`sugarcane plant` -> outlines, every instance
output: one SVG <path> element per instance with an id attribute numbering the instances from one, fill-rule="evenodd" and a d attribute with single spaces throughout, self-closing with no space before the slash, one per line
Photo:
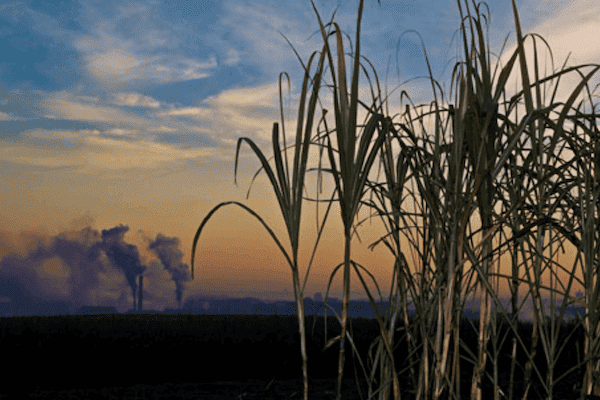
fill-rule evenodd
<path id="1" fill-rule="evenodd" d="M 557 328 L 562 322 L 575 278 L 574 269 L 570 270 L 568 285 L 558 287 L 557 271 L 550 271 L 549 288 L 542 284 L 542 272 L 555 264 L 553 257 L 566 238 L 580 249 L 577 233 L 585 224 L 565 226 L 566 218 L 556 221 L 551 216 L 570 205 L 571 211 L 582 210 L 569 195 L 576 182 L 563 177 L 583 175 L 568 169 L 579 164 L 585 150 L 570 145 L 574 158 L 566 161 L 562 152 L 555 157 L 546 157 L 574 141 L 563 126 L 571 105 L 597 70 L 595 65 L 571 93 L 558 118 L 552 121 L 551 112 L 562 104 L 552 98 L 550 106 L 541 101 L 542 85 L 587 66 L 565 68 L 544 78 L 540 77 L 536 50 L 534 84 L 530 83 L 517 8 L 513 1 L 513 13 L 518 39 L 517 48 L 498 75 L 491 73 L 490 52 L 487 48 L 480 5 L 475 5 L 475 16 L 469 11 L 469 2 L 465 1 L 467 16 L 463 15 L 460 1 L 465 60 L 455 66 L 457 93 L 455 104 L 443 109 L 436 95 L 436 82 L 431 78 L 435 99 L 428 112 L 411 119 L 409 109 L 403 114 L 404 123 L 390 125 L 386 134 L 393 134 L 400 147 L 395 173 L 387 137 L 381 155 L 386 172 L 387 188 L 382 184 L 369 184 L 379 195 L 381 206 L 369 204 L 382 216 L 388 219 L 390 229 L 382 239 L 393 236 L 392 244 L 385 242 L 396 258 L 393 270 L 395 287 L 390 292 L 390 306 L 402 303 L 383 324 L 389 328 L 379 345 L 375 363 L 381 363 L 381 385 L 386 386 L 398 372 L 387 364 L 381 348 L 391 346 L 397 313 L 404 315 L 404 331 L 408 345 L 415 345 L 414 337 L 421 335 L 420 349 L 411 347 L 408 368 L 412 373 L 416 398 L 438 398 L 446 387 L 454 397 L 460 398 L 459 323 L 467 295 L 479 292 L 480 302 L 479 338 L 477 352 L 472 354 L 473 370 L 470 391 L 471 399 L 481 399 L 488 357 L 493 360 L 492 392 L 495 399 L 508 394 L 512 399 L 517 342 L 526 357 L 524 400 L 530 391 L 532 369 L 542 381 L 547 398 L 552 398 L 553 388 L 569 371 L 555 379 L 552 369 L 566 345 L 558 346 Z M 488 344 L 491 338 L 494 350 L 506 337 L 495 335 L 498 310 L 507 321 L 508 314 L 498 297 L 500 279 L 508 280 L 513 297 L 510 324 L 513 336 L 513 361 L 509 388 L 499 388 L 498 350 L 489 353 Z M 522 307 L 517 301 L 519 283 L 527 284 L 534 303 L 534 327 L 531 347 L 527 349 L 517 331 L 518 315 Z M 549 291 L 552 305 L 557 294 L 565 298 L 558 318 L 552 313 L 548 333 L 539 321 L 546 321 L 540 291 Z M 513 271 L 508 275 L 500 271 L 500 257 L 509 248 L 522 252 L 529 238 L 532 244 L 519 262 L 513 257 Z M 521 70 L 520 80 L 524 89 L 507 100 L 507 81 L 518 59 Z M 400 246 L 399 231 L 418 254 L 416 269 L 411 271 Z M 544 380 L 533 362 L 540 336 L 549 367 Z M 418 330 L 408 327 L 406 287 L 416 308 Z M 591 349 L 597 324 L 588 311 L 587 350 Z M 423 122 L 426 116 L 434 119 L 434 132 L 429 136 Z M 421 354 L 418 379 L 414 378 L 415 363 L 411 359 L 419 350 Z M 516 109 L 524 97 L 527 113 L 520 120 Z M 590 392 L 593 372 L 586 372 L 585 389 Z M 411 197 L 412 209 L 406 210 L 403 191 Z M 597 368 L 591 356 L 586 358 L 587 371 Z M 549 242 L 544 242 L 549 227 L 555 234 Z M 585 204 L 597 204 L 591 192 Z M 449 365 L 451 337 L 454 341 L 454 351 Z M 391 211 L 385 210 L 384 199 L 391 201 Z M 531 88 L 536 93 L 537 105 L 533 106 Z M 381 398 L 387 398 L 387 390 L 378 390 Z M 410 191 L 406 183 L 411 180 L 416 189 Z M 550 145 L 540 151 L 543 142 L 549 139 Z M 589 272 L 598 261 L 589 261 Z M 413 123 L 419 121 L 420 136 Z M 549 135 L 545 130 L 548 124 L 552 129 Z M 588 186 L 593 181 L 588 171 Z M 589 210 L 580 214 L 594 216 Z M 470 278 L 463 286 L 462 277 Z M 468 284 L 473 276 L 476 284 Z"/>
<path id="2" fill-rule="evenodd" d="M 336 400 L 341 400 L 347 341 L 356 350 L 347 328 L 352 270 L 366 292 L 378 323 L 379 335 L 370 348 L 368 365 L 359 359 L 369 386 L 368 399 L 401 399 L 405 394 L 417 399 L 468 398 L 479 400 L 490 390 L 495 400 L 519 398 L 553 398 L 557 385 L 580 367 L 585 367 L 580 394 L 600 394 L 600 316 L 600 285 L 597 275 L 600 262 L 600 184 L 600 144 L 590 83 L 600 65 L 567 66 L 541 77 L 536 35 L 522 35 L 516 1 L 511 0 L 517 45 L 504 66 L 492 63 L 487 24 L 490 18 L 474 0 L 457 0 L 463 58 L 453 66 L 449 102 L 433 74 L 423 45 L 434 100 L 429 104 L 414 105 L 405 91 L 400 92 L 400 113 L 390 115 L 391 94 L 382 91 L 375 68 L 370 100 L 358 99 L 361 71 L 372 82 L 359 51 L 363 0 L 359 0 L 356 37 L 346 54 L 343 33 L 333 17 L 325 25 L 312 1 L 323 43 L 321 51 L 312 54 L 306 66 L 295 51 L 305 72 L 299 104 L 292 171 L 290 179 L 282 104 L 283 150 L 280 145 L 279 125 L 275 122 L 272 133 L 274 167 L 250 138 L 239 138 L 236 151 L 235 175 L 241 143 L 247 143 L 260 160 L 263 168 L 277 197 L 292 249 L 291 256 L 262 218 L 245 205 L 232 201 L 220 203 L 206 215 L 195 235 L 192 248 L 192 278 L 198 240 L 208 220 L 223 206 L 235 204 L 249 212 L 266 228 L 291 267 L 301 341 L 304 399 L 308 400 L 308 376 L 304 316 L 304 289 L 313 260 L 312 256 L 302 285 L 298 264 L 301 212 L 310 146 L 319 149 L 318 177 L 329 173 L 335 186 L 323 219 L 313 251 L 313 258 L 332 204 L 338 203 L 344 232 L 344 259 L 331 272 L 326 298 L 334 276 L 342 271 L 341 335 L 326 341 L 326 348 L 339 343 Z M 352 240 L 362 222 L 355 222 L 362 206 L 379 216 L 387 232 L 369 248 L 384 244 L 394 256 L 388 313 L 381 314 L 364 277 L 365 273 L 380 288 L 368 268 L 352 259 Z M 574 303 L 585 308 L 579 324 L 584 328 L 584 358 L 566 372 L 557 363 L 567 343 L 558 336 L 568 307 Z M 528 296 L 534 307 L 530 347 L 519 331 L 519 315 Z M 463 330 L 461 322 L 467 301 L 479 299 L 479 324 Z M 562 76 L 577 73 L 581 78 L 564 103 L 555 98 Z M 501 348 L 508 339 L 512 350 L 508 387 L 500 382 Z M 558 250 L 569 245 L 577 255 L 569 267 L 558 261 Z M 324 89 L 330 89 L 333 101 L 333 127 L 321 102 Z M 384 182 L 368 177 L 377 159 L 385 174 Z M 500 300 L 500 287 L 504 282 L 510 293 L 510 313 Z M 533 43 L 533 80 L 530 76 L 531 61 L 525 55 L 525 41 L 530 37 Z M 540 344 L 547 369 L 544 377 L 536 364 Z M 478 337 L 474 352 L 461 336 L 472 332 Z M 398 360 L 393 353 L 400 345 L 405 347 L 407 357 Z M 551 313 L 545 314 L 543 294 L 550 295 Z M 516 92 L 510 96 L 509 79 L 516 75 Z M 571 295 L 578 284 L 584 290 L 582 299 Z M 516 387 L 516 375 L 522 370 L 523 387 Z M 472 381 L 462 381 L 466 364 Z M 586 113 L 582 92 L 593 110 Z M 358 123 L 359 109 L 366 114 L 363 124 Z M 317 69 L 311 77 L 311 66 L 318 55 Z M 549 102 L 544 98 L 549 86 L 553 93 Z M 555 307 L 557 299 L 563 299 L 558 316 Z M 525 299 L 519 300 L 520 288 L 525 288 Z M 328 68 L 332 82 L 324 84 Z M 347 74 L 347 56 L 353 67 Z M 409 316 L 409 305 L 415 308 L 415 315 Z M 517 361 L 517 355 L 526 360 L 523 366 Z M 540 381 L 541 392 L 531 382 Z M 497 330 L 498 321 L 508 329 Z"/>
<path id="3" fill-rule="evenodd" d="M 205 225 L 217 210 L 227 205 L 237 205 L 247 211 L 258 220 L 267 230 L 285 257 L 291 269 L 300 334 L 303 377 L 303 392 L 304 400 L 308 400 L 308 368 L 307 364 L 304 296 L 304 292 L 310 269 L 329 210 L 328 208 L 321 227 L 317 227 L 319 232 L 307 270 L 302 285 L 300 279 L 298 263 L 298 253 L 300 237 L 300 225 L 304 184 L 307 169 L 309 149 L 315 117 L 323 70 L 325 51 L 321 51 L 318 61 L 314 79 L 310 76 L 311 65 L 318 52 L 312 54 L 306 67 L 301 93 L 297 119 L 297 126 L 291 183 L 287 153 L 284 116 L 282 101 L 281 85 L 283 76 L 287 76 L 289 85 L 289 75 L 281 73 L 279 81 L 280 95 L 281 125 L 283 133 L 284 149 L 280 149 L 279 138 L 279 125 L 274 122 L 272 133 L 273 156 L 275 160 L 275 173 L 260 148 L 249 138 L 240 138 L 237 143 L 235 165 L 235 181 L 237 185 L 237 175 L 238 159 L 241 145 L 244 141 L 249 145 L 261 162 L 262 167 L 255 176 L 264 168 L 275 193 L 287 230 L 292 250 L 290 257 L 277 237 L 272 230 L 260 216 L 243 204 L 233 201 L 222 202 L 213 208 L 202 221 L 194 237 L 192 248 L 192 258 L 191 265 L 193 280 L 196 247 Z M 312 83 L 312 89 L 309 96 L 309 87 Z M 284 157 L 280 156 L 283 150 Z"/>

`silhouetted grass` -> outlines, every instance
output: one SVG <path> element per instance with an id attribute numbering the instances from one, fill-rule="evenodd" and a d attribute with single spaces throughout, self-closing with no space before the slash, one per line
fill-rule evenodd
<path id="1" fill-rule="evenodd" d="M 429 104 L 414 105 L 408 93 L 382 91 L 376 71 L 360 54 L 360 26 L 363 4 L 360 0 L 355 42 L 345 46 L 341 30 L 335 22 L 324 24 L 315 8 L 324 45 L 319 53 L 313 53 L 306 67 L 300 102 L 292 173 L 288 173 L 287 146 L 280 147 L 278 124 L 274 124 L 272 137 L 276 176 L 260 149 L 248 138 L 240 138 L 252 147 L 269 178 L 284 216 L 293 253 L 290 257 L 267 224 L 250 209 L 238 202 L 219 203 L 203 220 L 192 243 L 192 271 L 198 239 L 207 221 L 222 205 L 235 204 L 247 210 L 263 224 L 284 254 L 291 268 L 297 308 L 303 310 L 297 255 L 302 194 L 309 145 L 319 149 L 319 180 L 324 172 L 331 175 L 335 184 L 319 233 L 319 238 L 332 202 L 338 202 L 344 229 L 344 260 L 333 269 L 327 291 L 336 272 L 343 271 L 343 308 L 339 316 L 340 334 L 326 340 L 326 348 L 339 343 L 337 400 L 341 398 L 343 377 L 346 373 L 346 351 L 357 352 L 351 332 L 347 330 L 351 271 L 361 282 L 375 313 L 379 333 L 366 359 L 356 356 L 354 374 L 368 380 L 368 398 L 388 398 L 451 399 L 555 398 L 568 395 L 566 387 L 578 378 L 581 394 L 600 394 L 600 320 L 594 311 L 600 307 L 600 282 L 597 278 L 600 249 L 600 143 L 590 82 L 600 65 L 563 66 L 542 77 L 538 49 L 539 35 L 523 35 L 515 0 L 511 2 L 517 45 L 504 66 L 491 60 L 484 3 L 459 0 L 461 57 L 453 67 L 448 99 L 433 75 L 424 49 L 433 98 Z M 363 221 L 354 223 L 361 205 L 382 220 L 387 232 L 369 248 L 383 243 L 394 256 L 389 304 L 394 305 L 389 313 L 380 313 L 365 278 L 377 282 L 366 267 L 352 260 L 352 236 Z M 322 92 L 325 63 L 332 78 L 328 88 L 333 96 L 333 121 L 327 121 L 325 109 L 316 107 Z M 308 384 L 305 319 L 300 311 L 298 319 L 306 400 Z M 461 321 L 466 301 L 478 299 L 480 317 L 476 328 Z M 555 97 L 562 77 L 577 74 L 579 80 L 563 100 Z M 565 320 L 565 309 L 576 303 L 585 310 L 577 329 Z M 523 297 L 533 300 L 533 323 L 523 325 L 518 319 Z M 358 99 L 360 70 L 369 80 L 371 99 Z M 377 156 L 386 176 L 382 181 L 371 181 L 368 176 Z M 577 255 L 572 265 L 557 263 L 557 253 L 568 247 Z M 569 326 L 581 341 L 574 360 L 566 330 Z M 501 284 L 509 288 L 512 300 L 508 310 L 499 301 Z M 534 48 L 533 58 L 526 56 L 525 47 L 530 38 Z M 358 123 L 358 105 L 367 112 L 363 125 Z M 314 78 L 310 78 L 312 60 L 320 55 Z M 550 298 L 552 312 L 546 316 L 543 298 Z M 509 93 L 510 77 L 515 76 L 515 93 Z M 415 308 L 418 318 L 409 318 L 408 305 Z M 566 371 L 562 360 L 576 363 Z M 388 103 L 399 100 L 394 113 Z M 346 57 L 350 57 L 352 69 L 347 71 Z M 329 45 L 329 38 L 335 38 L 335 50 Z M 583 298 L 573 296 L 582 287 Z M 308 113 L 304 112 L 309 89 Z M 401 347 L 402 357 L 394 354 Z"/>

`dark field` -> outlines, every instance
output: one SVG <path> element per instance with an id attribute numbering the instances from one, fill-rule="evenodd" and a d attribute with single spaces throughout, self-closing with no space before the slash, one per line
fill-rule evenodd
<path id="1" fill-rule="evenodd" d="M 6 372 L 3 377 L 2 394 L 16 399 L 25 397 L 79 399 L 277 399 L 302 397 L 300 344 L 296 316 L 119 315 L 101 316 L 17 317 L 0 319 L 2 332 L 0 345 Z M 323 317 L 307 316 L 309 394 L 311 398 L 334 399 L 339 343 L 322 352 L 325 342 Z M 367 350 L 378 334 L 376 320 L 354 318 L 352 322 L 353 338 L 369 373 Z M 577 363 L 578 357 L 582 359 L 582 337 L 580 328 L 569 340 L 555 368 L 555 379 Z M 345 399 L 360 399 L 355 380 L 355 370 L 359 377 L 364 399 L 367 393 L 367 385 L 360 365 L 348 347 L 345 375 L 347 379 Z M 511 340 L 506 338 L 498 362 L 500 386 L 508 395 L 508 375 L 511 363 Z M 555 398 L 578 399 L 573 389 L 583 372 L 580 368 L 560 381 L 555 389 Z M 465 318 L 461 326 L 461 336 L 472 353 L 476 348 L 476 333 Z M 525 358 L 521 350 L 515 370 L 515 395 L 522 395 Z M 407 366 L 406 346 L 401 341 L 394 352 L 398 370 Z M 539 378 L 534 374 L 529 398 L 536 399 L 543 396 Z M 541 344 L 537 350 L 535 362 L 544 378 L 547 369 Z M 327 340 L 340 333 L 339 325 L 333 317 L 329 317 Z M 466 358 L 461 365 L 464 382 L 470 382 L 472 366 Z M 403 399 L 411 397 L 408 373 L 402 373 Z M 521 338 L 531 338 L 531 324 L 520 324 Z M 565 342 L 567 335 L 573 330 L 573 326 L 564 328 L 558 345 Z M 491 381 L 484 380 L 484 394 L 491 394 Z M 466 383 L 462 385 L 462 397 L 467 399 L 470 386 Z M 503 328 L 497 338 L 501 340 L 507 328 Z M 488 373 L 492 373 L 492 364 L 488 361 Z"/>

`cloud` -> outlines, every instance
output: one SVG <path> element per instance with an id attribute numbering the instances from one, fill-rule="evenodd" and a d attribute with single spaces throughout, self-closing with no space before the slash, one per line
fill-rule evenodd
<path id="1" fill-rule="evenodd" d="M 0 112 L 0 121 L 15 121 L 24 120 L 24 118 L 18 117 L 13 115 L 13 114 L 2 112 Z"/>
<path id="2" fill-rule="evenodd" d="M 111 50 L 107 51 L 92 53 L 86 56 L 87 68 L 93 78 L 105 84 L 112 86 L 116 84 L 125 83 L 138 80 L 143 81 L 148 81 L 155 84 L 161 84 L 171 82 L 205 78 L 211 75 L 207 71 L 217 67 L 216 59 L 213 55 L 207 62 L 200 62 L 193 60 L 176 57 L 160 56 L 147 58 L 126 49 Z"/>
<path id="3" fill-rule="evenodd" d="M 113 104 L 121 106 L 141 107 L 156 108 L 160 108 L 160 102 L 149 96 L 142 95 L 137 93 L 128 93 L 118 92 L 112 94 L 114 99 Z"/>
<path id="4" fill-rule="evenodd" d="M 56 118 L 79 121 L 125 124 L 131 126 L 147 126 L 150 122 L 149 120 L 121 110 L 120 108 L 103 105 L 98 102 L 92 101 L 84 101 L 69 94 L 63 93 L 56 93 L 39 102 L 44 113 L 52 115 Z"/>
<path id="5" fill-rule="evenodd" d="M 176 129 L 169 127 L 161 125 L 161 126 L 154 127 L 149 129 L 148 130 L 152 132 L 160 132 L 169 133 L 176 132 Z"/>
<path id="6" fill-rule="evenodd" d="M 236 48 L 231 48 L 230 41 L 224 42 L 218 38 L 214 38 L 217 43 L 222 43 L 227 49 L 226 61 L 230 64 L 239 58 L 260 65 L 263 70 L 272 74 L 277 74 L 292 66 L 297 67 L 296 57 L 286 41 L 278 32 L 284 33 L 305 61 L 314 49 L 313 44 L 305 43 L 310 34 L 308 27 L 319 28 L 316 24 L 310 7 L 300 7 L 287 2 L 284 6 L 292 8 L 285 11 L 263 3 L 242 4 L 233 2 L 223 3 L 225 9 L 224 16 L 220 21 L 227 33 L 231 33 L 239 40 Z"/>
<path id="7" fill-rule="evenodd" d="M 41 114 L 59 119 L 97 124 L 98 129 L 33 129 L 20 134 L 20 143 L 0 142 L 0 158 L 5 161 L 26 165 L 53 168 L 69 167 L 84 173 L 93 173 L 93 171 L 138 168 L 154 169 L 169 163 L 195 159 L 206 161 L 216 158 L 231 158 L 224 148 L 213 148 L 220 141 L 210 127 L 213 123 L 214 110 L 206 107 L 174 107 L 167 104 L 163 105 L 152 97 L 137 92 L 117 92 L 109 94 L 104 102 L 100 97 L 58 92 L 42 96 L 38 102 Z M 194 117 L 194 122 L 189 122 L 189 117 Z M 184 143 L 186 148 L 179 148 Z M 70 151 L 67 157 L 66 149 Z"/>
<path id="8" fill-rule="evenodd" d="M 212 111 L 206 108 L 198 107 L 183 107 L 181 108 L 172 108 L 168 110 L 158 113 L 158 115 L 163 116 L 176 116 L 195 117 L 200 119 L 204 119 L 211 118 L 213 114 Z"/>
<path id="9" fill-rule="evenodd" d="M 280 120 L 279 97 L 279 91 L 277 83 L 269 83 L 258 87 L 233 89 L 224 91 L 217 96 L 206 99 L 203 104 L 214 111 L 213 130 L 220 133 L 220 138 L 237 139 L 238 137 L 245 136 L 270 142 L 273 123 Z"/>
<path id="10" fill-rule="evenodd" d="M 244 136 L 264 140 L 271 141 L 271 131 L 273 123 L 280 120 L 279 107 L 279 90 L 276 81 L 259 86 L 239 88 L 225 90 L 217 95 L 205 99 L 200 106 L 173 107 L 157 112 L 155 116 L 174 126 L 183 123 L 190 132 L 202 132 L 225 144 L 234 145 L 238 137 Z M 184 123 L 186 118 L 192 118 L 196 121 L 194 125 Z"/>
<path id="11" fill-rule="evenodd" d="M 87 166 L 96 169 L 109 169 L 118 170 L 134 168 L 158 168 L 166 164 L 188 159 L 209 157 L 216 152 L 211 148 L 189 149 L 179 149 L 178 147 L 161 144 L 147 140 L 132 142 L 113 139 L 96 137 L 90 139 L 89 144 L 94 150 L 87 153 L 84 161 Z"/>
<path id="12" fill-rule="evenodd" d="M 523 27 L 523 35 L 535 33 L 543 38 L 548 44 L 552 52 L 553 64 L 547 46 L 539 37 L 535 38 L 537 48 L 540 74 L 542 78 L 553 73 L 552 68 L 557 72 L 562 69 L 565 61 L 569 55 L 567 67 L 591 63 L 597 63 L 600 56 L 600 44 L 587 39 L 595 36 L 600 27 L 600 6 L 590 6 L 586 1 L 575 1 L 563 4 L 561 9 L 556 5 L 554 0 L 545 0 L 542 5 L 532 4 L 527 9 L 542 10 L 544 4 L 554 10 L 550 16 L 546 13 L 543 17 L 537 16 L 536 23 L 527 30 Z M 558 85 L 554 102 L 565 102 L 582 79 L 581 75 L 574 70 L 561 76 Z M 525 38 L 525 53 L 531 83 L 535 80 L 535 71 L 533 39 L 531 35 Z M 516 49 L 516 36 L 514 32 L 514 22 L 510 22 L 511 38 L 501 57 L 501 66 L 505 66 Z M 506 87 L 508 96 L 515 94 L 515 79 L 521 89 L 519 60 L 517 59 Z M 552 97 L 554 88 L 558 82 L 556 77 L 550 82 L 544 84 L 546 94 L 543 100 L 548 106 Z M 588 84 L 592 89 L 600 81 L 598 71 Z M 592 70 L 589 66 L 579 71 L 586 75 Z M 587 95 L 584 90 L 580 95 L 579 100 L 585 95 L 587 105 Z M 523 12 L 520 7 L 519 12 L 522 19 Z M 585 43 L 574 47 L 573 43 Z"/>
<path id="13" fill-rule="evenodd" d="M 168 164 L 194 159 L 207 160 L 226 157 L 222 149 L 216 148 L 210 148 L 182 149 L 173 145 L 157 143 L 150 139 L 134 140 L 127 139 L 125 132 L 121 132 L 124 138 L 117 138 L 105 137 L 101 131 L 95 130 L 33 130 L 22 133 L 22 143 L 6 142 L 0 141 L 0 160 L 28 166 L 54 168 L 71 168 L 80 173 L 95 175 L 100 171 L 117 171 L 136 168 L 147 169 L 156 169 Z M 109 130 L 105 133 L 118 134 L 118 130 Z"/>
<path id="14" fill-rule="evenodd" d="M 591 63 L 596 62 L 600 56 L 600 44 L 593 40 L 589 40 L 590 37 L 594 37 L 596 32 L 600 29 L 600 5 L 597 4 L 593 5 L 586 1 L 572 1 L 565 4 L 563 9 L 533 28 L 532 31 L 542 35 L 549 43 L 552 48 L 556 62 L 562 64 L 568 53 L 572 52 L 575 57 L 570 59 L 572 65 L 584 63 Z M 585 45 L 574 46 L 575 43 L 580 43 Z"/>
<path id="15" fill-rule="evenodd" d="M 88 70 L 94 78 L 104 81 L 113 81 L 117 80 L 124 81 L 143 78 L 142 71 L 138 68 L 144 61 L 139 59 L 133 54 L 123 49 L 116 49 L 103 52 L 96 52 L 86 55 L 86 61 Z"/>
<path id="16" fill-rule="evenodd" d="M 35 31 L 45 36 L 57 39 L 61 37 L 68 37 L 70 32 L 62 27 L 60 22 L 55 18 L 45 13 L 40 12 L 27 7 L 22 3 L 14 2 L 11 4 L 7 4 L 0 6 L 0 14 L 11 22 L 14 23 L 22 23 L 30 27 Z"/>
<path id="17" fill-rule="evenodd" d="M 73 47 L 81 53 L 89 76 L 104 86 L 113 87 L 132 82 L 155 84 L 206 78 L 217 66 L 216 55 L 200 56 L 201 60 L 187 56 L 181 50 L 183 45 L 158 10 L 149 5 L 130 4 L 116 8 L 117 14 L 109 17 L 105 16 L 90 4 L 83 4 L 82 15 L 89 14 L 86 18 L 90 29 L 84 34 L 78 35 L 72 42 Z"/>
<path id="18" fill-rule="evenodd" d="M 232 66 L 238 64 L 241 60 L 241 55 L 239 51 L 233 48 L 229 48 L 226 52 L 226 57 L 223 62 L 224 64 L 228 66 Z"/>
<path id="19" fill-rule="evenodd" d="M 138 133 L 138 130 L 128 129 L 113 128 L 106 131 L 106 133 L 110 135 L 125 136 L 132 136 Z"/>

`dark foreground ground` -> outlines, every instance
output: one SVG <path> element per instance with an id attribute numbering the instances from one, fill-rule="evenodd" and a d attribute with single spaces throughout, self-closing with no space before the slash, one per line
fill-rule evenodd
<path id="1" fill-rule="evenodd" d="M 264 381 L 251 379 L 244 381 L 224 381 L 208 383 L 165 383 L 153 385 L 138 384 L 128 387 L 113 387 L 89 389 L 49 390 L 35 390 L 11 396 L 16 399 L 26 397 L 44 399 L 84 399 L 93 400 L 97 399 L 142 400 L 194 399 L 201 400 L 263 400 L 302 399 L 302 379 Z M 336 379 L 321 379 L 319 380 L 311 380 L 309 390 L 309 399 L 335 399 Z M 360 399 L 354 382 L 347 380 L 342 398 L 350 400 Z"/>
<path id="2" fill-rule="evenodd" d="M 302 399 L 302 375 L 299 338 L 296 317 L 268 316 L 142 316 L 119 315 L 115 316 L 8 318 L 0 319 L 0 352 L 6 372 L 0 374 L 0 399 L 38 398 L 43 399 L 260 399 Z M 311 399 L 335 399 L 338 345 L 322 352 L 324 343 L 322 319 L 313 327 L 314 319 L 307 319 L 307 329 L 313 328 L 314 336 L 308 342 L 309 365 L 311 379 L 309 394 Z M 353 372 L 347 368 L 348 379 L 345 384 L 344 399 L 360 399 Z M 329 319 L 329 339 L 337 333 L 335 320 Z M 362 349 L 376 336 L 371 336 L 358 344 Z"/>
<path id="3" fill-rule="evenodd" d="M 208 399 L 273 400 L 302 398 L 302 375 L 299 339 L 296 316 L 116 316 L 93 317 L 2 318 L 0 322 L 0 351 L 3 367 L 1 373 L 0 400 L 29 398 L 82 400 L 103 399 Z M 323 319 L 308 317 L 306 323 L 310 399 L 335 399 L 339 343 L 323 351 L 325 341 Z M 355 376 L 363 377 L 361 367 L 349 345 L 346 349 L 345 379 L 343 398 L 349 400 L 365 398 L 368 392 L 365 379 L 357 387 Z M 368 349 L 378 335 L 376 321 L 353 319 L 351 325 L 354 341 L 364 363 L 368 363 Z M 581 340 L 581 333 L 570 337 L 555 372 L 558 377 L 579 359 L 574 341 Z M 580 379 L 582 371 L 577 369 L 558 384 L 553 398 L 567 400 L 579 398 L 572 388 Z M 500 387 L 509 388 L 506 371 L 510 370 L 510 348 L 506 348 L 498 363 Z M 523 391 L 523 367 L 526 360 L 518 357 L 513 398 L 521 398 Z M 543 398 L 540 382 L 533 376 L 529 399 Z M 476 345 L 476 333 L 461 325 L 461 335 L 466 343 Z M 331 317 L 327 326 L 327 339 L 339 335 L 339 324 Z M 401 364 L 407 361 L 406 346 L 401 345 L 394 350 L 395 360 Z M 464 382 L 470 382 L 472 370 L 466 361 L 460 366 Z M 544 375 L 543 349 L 539 346 L 535 363 Z M 406 377 L 401 377 L 402 400 L 415 398 L 406 390 Z M 485 399 L 492 395 L 490 383 L 487 379 L 483 385 Z M 462 385 L 462 398 L 469 398 L 468 384 Z M 529 327 L 523 325 L 523 338 L 530 337 Z"/>

